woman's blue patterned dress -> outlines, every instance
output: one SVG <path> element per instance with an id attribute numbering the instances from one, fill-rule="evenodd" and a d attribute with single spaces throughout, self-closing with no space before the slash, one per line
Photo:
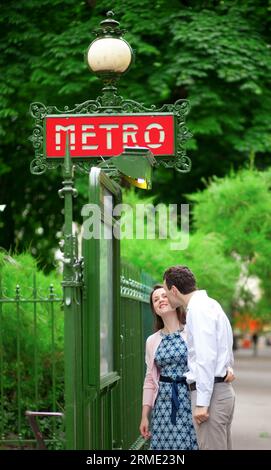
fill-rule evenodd
<path id="1" fill-rule="evenodd" d="M 198 450 L 195 432 L 192 421 L 190 395 L 186 384 L 177 383 L 178 391 L 179 406 L 176 417 L 176 424 L 172 424 L 171 418 L 172 404 L 172 383 L 166 382 L 159 382 L 159 390 L 152 413 L 151 428 L 151 438 L 150 449 L 155 450 Z M 160 333 L 163 337 L 155 354 L 155 362 L 160 371 L 161 376 L 171 377 L 174 381 L 178 377 L 182 377 L 187 370 L 187 349 L 186 344 L 179 331 L 167 335 Z"/>

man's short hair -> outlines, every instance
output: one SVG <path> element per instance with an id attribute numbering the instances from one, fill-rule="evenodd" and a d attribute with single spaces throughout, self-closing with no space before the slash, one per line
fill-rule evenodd
<path id="1" fill-rule="evenodd" d="M 174 284 L 181 294 L 188 294 L 196 290 L 196 280 L 194 275 L 190 269 L 186 266 L 176 265 L 178 266 L 173 266 L 167 269 L 164 274 L 163 279 L 164 279 L 169 290 L 171 289 Z"/>

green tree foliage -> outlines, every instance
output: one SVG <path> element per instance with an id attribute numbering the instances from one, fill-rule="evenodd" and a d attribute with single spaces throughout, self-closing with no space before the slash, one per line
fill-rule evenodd
<path id="1" fill-rule="evenodd" d="M 250 308 L 257 315 L 261 315 L 270 319 L 270 284 L 271 268 L 270 264 L 271 250 L 271 216 L 270 212 L 271 202 L 271 170 L 264 172 L 246 169 L 228 176 L 221 179 L 215 178 L 204 191 L 198 192 L 188 198 L 195 203 L 194 212 L 194 225 L 197 231 L 207 235 L 211 233 L 217 234 L 223 238 L 223 250 L 225 257 L 235 259 L 243 272 L 241 288 L 242 305 L 246 308 Z M 255 304 L 246 286 L 248 276 L 257 276 L 261 282 L 261 301 Z"/>
<path id="2" fill-rule="evenodd" d="M 169 170 L 156 171 L 153 193 L 159 201 L 175 202 L 183 195 L 203 186 L 201 179 L 215 174 L 222 177 L 232 166 L 237 167 L 250 157 L 261 166 L 267 165 L 271 146 L 269 111 L 271 107 L 271 93 L 269 83 L 271 69 L 270 46 L 270 0 L 213 1 L 157 0 L 115 0 L 114 7 L 117 17 L 128 31 L 126 38 L 136 51 L 136 63 L 120 82 L 120 91 L 122 95 L 149 105 L 175 101 L 180 98 L 188 98 L 192 106 L 188 124 L 194 135 L 188 147 L 193 163 L 192 174 L 184 176 Z M 57 105 L 60 109 L 97 97 L 100 89 L 99 81 L 90 74 L 82 56 L 94 36 L 92 32 L 111 6 L 106 0 L 93 1 L 59 0 L 26 0 L 22 3 L 12 0 L 1 5 L 0 24 L 2 35 L 0 61 L 1 70 L 0 83 L 0 131 L 1 139 L 0 162 L 0 202 L 8 205 L 1 219 L 4 226 L 0 235 L 0 246 L 22 250 L 26 247 L 39 257 L 40 263 L 52 268 L 52 254 L 57 242 L 56 231 L 62 224 L 62 201 L 58 199 L 57 192 L 61 184 L 59 171 L 51 171 L 40 177 L 32 177 L 29 172 L 29 164 L 33 156 L 33 149 L 28 137 L 31 133 L 32 122 L 28 114 L 29 104 L 34 101 Z"/>
<path id="3" fill-rule="evenodd" d="M 142 266 L 158 280 L 161 280 L 162 274 L 168 266 L 178 264 L 187 264 L 195 273 L 200 287 L 208 290 L 211 295 L 220 300 L 226 309 L 244 311 L 270 322 L 270 306 L 271 302 L 270 287 L 271 267 L 270 263 L 271 253 L 271 170 L 263 171 L 248 169 L 244 169 L 237 172 L 232 171 L 229 175 L 223 178 L 214 178 L 210 181 L 205 189 L 188 196 L 192 210 L 192 223 L 189 246 L 183 251 L 172 251 L 172 240 L 168 239 L 142 240 L 122 240 L 122 255 L 138 266 Z M 125 195 L 125 201 L 135 207 L 141 200 L 132 192 Z M 259 290 L 249 287 L 252 279 L 259 281 Z M 153 202 L 152 198 L 145 201 L 145 203 Z M 158 231 L 158 219 L 156 226 Z"/>
<path id="4" fill-rule="evenodd" d="M 178 249 L 173 249 L 172 241 L 169 237 L 165 239 L 159 238 L 159 218 L 157 214 L 156 219 L 156 235 L 154 239 L 146 239 L 147 230 L 145 230 L 145 235 L 144 239 L 128 239 L 124 238 L 121 242 L 121 256 L 136 266 L 151 274 L 154 279 L 158 282 L 162 282 L 162 276 L 164 271 L 170 266 L 178 264 L 188 265 L 196 275 L 199 288 L 207 289 L 210 295 L 219 299 L 227 312 L 231 312 L 236 290 L 236 284 L 238 280 L 240 272 L 240 268 L 235 259 L 225 256 L 224 243 L 223 237 L 217 233 L 205 233 L 199 230 L 190 235 L 188 247 L 182 250 Z M 142 204 L 142 200 L 137 196 L 133 190 L 124 194 L 124 202 L 134 208 L 133 229 L 132 231 L 135 235 L 136 223 L 136 204 Z M 144 199 L 144 204 L 149 204 L 153 203 L 152 198 Z M 128 225 L 132 219 L 127 218 L 123 225 Z M 182 240 L 183 233 L 179 231 L 180 241 Z"/>

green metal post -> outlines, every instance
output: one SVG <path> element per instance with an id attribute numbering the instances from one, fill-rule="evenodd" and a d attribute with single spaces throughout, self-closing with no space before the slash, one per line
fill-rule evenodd
<path id="1" fill-rule="evenodd" d="M 53 412 L 56 412 L 56 361 L 55 340 L 55 320 L 54 305 L 52 301 L 49 305 L 50 305 L 51 323 L 51 340 L 52 362 L 52 406 Z M 49 299 L 53 301 L 54 295 L 53 286 L 54 285 L 50 284 Z M 56 421 L 54 418 L 53 423 L 53 438 L 55 441 L 56 433 Z"/>
<path id="2" fill-rule="evenodd" d="M 65 413 L 66 435 L 66 448 L 75 450 L 80 448 L 80 442 L 82 442 L 82 416 L 83 412 L 82 401 L 82 348 L 80 330 L 81 329 L 80 298 L 80 281 L 78 278 L 76 266 L 78 265 L 78 261 L 76 257 L 75 241 L 72 230 L 73 214 L 73 199 L 78 194 L 74 187 L 72 163 L 67 146 L 63 169 L 63 187 L 59 192 L 60 197 L 64 197 L 64 259 L 63 282 L 62 282 L 64 297 L 64 351 L 65 373 Z"/>
<path id="3" fill-rule="evenodd" d="M 33 313 L 34 317 L 33 318 L 33 324 L 34 346 L 34 373 L 35 393 L 35 405 L 37 410 L 38 408 L 38 358 L 37 337 L 37 303 L 33 301 L 33 308 L 34 312 Z M 33 299 L 34 299 L 38 298 L 37 297 L 37 296 L 36 274 L 33 275 Z"/>
<path id="4" fill-rule="evenodd" d="M 22 404 L 21 397 L 21 370 L 22 366 L 21 359 L 21 329 L 20 325 L 21 321 L 20 308 L 20 287 L 18 284 L 16 287 L 15 300 L 16 298 L 16 312 L 17 332 L 16 336 L 17 336 L 16 340 L 17 358 L 17 393 L 18 413 L 17 417 L 18 421 L 18 432 L 19 440 L 21 439 L 22 435 L 21 436 L 22 419 L 21 402 Z"/>

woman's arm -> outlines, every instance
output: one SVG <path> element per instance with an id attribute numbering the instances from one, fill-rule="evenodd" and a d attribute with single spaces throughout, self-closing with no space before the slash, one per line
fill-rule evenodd
<path id="1" fill-rule="evenodd" d="M 143 401 L 142 405 L 148 405 L 152 408 L 153 402 L 153 398 L 155 393 L 156 387 L 153 378 L 153 351 L 149 340 L 150 336 L 146 342 L 146 353 L 145 358 L 146 366 L 146 372 L 143 387 Z"/>
<path id="2" fill-rule="evenodd" d="M 139 429 L 142 436 L 146 439 L 150 438 L 149 425 L 149 417 L 152 407 L 153 395 L 155 391 L 155 386 L 153 380 L 151 362 L 152 362 L 151 357 L 151 351 L 150 344 L 147 338 L 146 345 L 146 353 L 145 357 L 146 365 L 147 366 L 146 371 L 143 388 L 143 397 L 142 412 L 141 421 Z"/>
<path id="3" fill-rule="evenodd" d="M 147 439 L 150 438 L 151 434 L 149 431 L 149 416 L 151 409 L 152 408 L 148 405 L 143 405 L 142 410 L 142 414 L 141 421 L 139 429 L 141 434 L 143 438 Z"/>

